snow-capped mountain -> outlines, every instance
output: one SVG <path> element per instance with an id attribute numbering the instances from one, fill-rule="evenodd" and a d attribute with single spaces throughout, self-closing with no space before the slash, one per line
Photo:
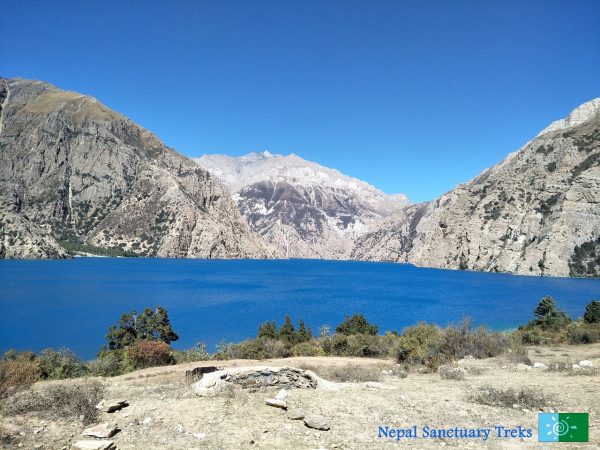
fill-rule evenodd
<path id="1" fill-rule="evenodd" d="M 336 170 L 305 160 L 294 154 L 285 156 L 273 154 L 266 151 L 262 153 L 253 153 L 237 158 L 224 155 L 205 155 L 194 160 L 202 167 L 220 179 L 230 192 L 250 226 L 270 242 L 281 248 L 287 257 L 341 259 L 349 257 L 355 239 L 368 231 L 379 220 L 397 211 L 408 204 L 408 199 L 402 194 L 388 195 L 367 183 L 345 175 Z"/>

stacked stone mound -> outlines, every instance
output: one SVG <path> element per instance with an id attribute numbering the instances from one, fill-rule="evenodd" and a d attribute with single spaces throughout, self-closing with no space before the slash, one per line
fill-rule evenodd
<path id="1" fill-rule="evenodd" d="M 311 371 L 290 367 L 249 366 L 251 367 L 234 367 L 205 374 L 194 386 L 195 393 L 200 396 L 205 396 L 217 393 L 228 385 L 236 385 L 251 391 L 257 391 L 269 387 L 279 387 L 285 389 L 314 389 L 335 390 L 339 389 L 337 385 L 319 377 Z"/>

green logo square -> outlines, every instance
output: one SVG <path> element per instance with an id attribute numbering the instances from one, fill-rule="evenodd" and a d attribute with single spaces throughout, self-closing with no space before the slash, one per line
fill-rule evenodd
<path id="1" fill-rule="evenodd" d="M 588 442 L 589 438 L 589 418 L 588 413 L 558 413 L 558 424 L 559 428 L 558 433 L 558 442 Z"/>

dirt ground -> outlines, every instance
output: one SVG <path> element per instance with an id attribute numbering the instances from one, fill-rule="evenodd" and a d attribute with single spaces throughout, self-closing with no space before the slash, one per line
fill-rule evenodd
<path id="1" fill-rule="evenodd" d="M 285 411 L 266 405 L 264 399 L 275 396 L 276 388 L 253 393 L 235 388 L 213 397 L 198 397 L 185 377 L 185 370 L 203 365 L 246 366 L 253 364 L 300 367 L 308 365 L 319 368 L 352 364 L 386 371 L 395 367 L 392 361 L 352 358 L 315 357 L 259 361 L 231 361 L 195 363 L 142 370 L 118 377 L 102 379 L 106 386 L 106 398 L 126 398 L 130 405 L 119 412 L 102 415 L 100 422 L 117 423 L 121 431 L 112 438 L 119 449 L 285 449 L 442 448 L 539 449 L 565 448 L 600 449 L 600 373 L 598 369 L 583 375 L 523 367 L 503 357 L 482 360 L 464 359 L 457 364 L 468 371 L 465 380 L 444 380 L 437 374 L 411 370 L 406 378 L 384 373 L 378 383 L 339 383 L 340 391 L 329 391 L 302 389 L 291 390 L 287 401 L 290 408 L 301 408 L 328 418 L 330 431 L 319 431 L 307 428 L 302 421 L 288 419 Z M 537 410 L 528 410 L 520 406 L 496 407 L 482 405 L 469 400 L 469 395 L 485 386 L 507 388 L 535 387 L 552 399 L 542 409 L 546 412 L 589 412 L 589 443 L 538 443 Z M 82 439 L 83 424 L 76 422 L 43 420 L 28 414 L 14 417 L 0 417 L 0 426 L 17 436 L 5 448 L 69 449 L 74 442 Z M 494 429 L 486 442 L 478 438 L 464 439 L 389 438 L 378 437 L 379 426 L 396 429 L 416 426 L 420 435 L 424 426 L 435 428 L 525 427 L 534 430 L 531 438 L 497 438 Z M 530 359 L 539 362 L 591 360 L 595 368 L 600 368 L 600 344 L 584 346 L 541 347 L 528 350 Z M 46 381 L 34 386 L 42 390 Z M 65 383 L 82 382 L 71 379 Z"/>

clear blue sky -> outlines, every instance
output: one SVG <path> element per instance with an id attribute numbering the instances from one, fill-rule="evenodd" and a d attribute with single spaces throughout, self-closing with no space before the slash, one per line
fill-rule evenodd
<path id="1" fill-rule="evenodd" d="M 467 180 L 521 146 L 549 123 L 564 116 L 575 106 L 600 95 L 600 1 L 503 0 L 493 1 L 276 0 L 270 1 L 46 1 L 2 0 L 0 19 L 0 75 L 42 79 L 64 88 L 90 94 L 157 134 L 166 143 L 188 156 L 216 152 L 237 155 L 267 149 L 275 153 L 294 153 L 365 180 L 390 193 L 404 192 L 414 201 L 428 200 Z"/>

